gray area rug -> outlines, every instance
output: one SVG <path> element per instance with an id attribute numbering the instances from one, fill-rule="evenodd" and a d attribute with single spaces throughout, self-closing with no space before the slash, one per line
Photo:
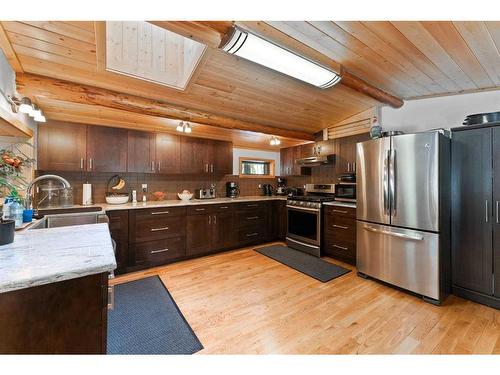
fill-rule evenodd
<path id="1" fill-rule="evenodd" d="M 182 314 L 166 288 L 158 276 L 154 276 L 114 286 L 115 288 L 115 304 L 114 309 L 108 312 L 108 342 L 107 350 L 108 354 L 192 354 L 202 349 L 202 345 Z"/>
<path id="2" fill-rule="evenodd" d="M 276 245 L 270 246 L 253 250 L 294 269 L 322 282 L 327 282 L 338 277 L 350 272 L 350 270 L 328 262 L 319 258 L 303 252 L 292 249 L 286 246 Z"/>

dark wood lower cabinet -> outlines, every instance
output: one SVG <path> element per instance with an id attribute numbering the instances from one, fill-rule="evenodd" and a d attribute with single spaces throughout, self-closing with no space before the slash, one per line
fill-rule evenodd
<path id="1" fill-rule="evenodd" d="M 0 354 L 105 354 L 107 340 L 108 272 L 14 291 L 0 294 Z"/>
<path id="2" fill-rule="evenodd" d="M 129 272 L 181 260 L 245 246 L 249 246 L 270 241 L 284 240 L 286 232 L 286 202 L 275 200 L 238 203 L 193 205 L 185 207 L 170 207 L 150 209 L 136 209 L 120 211 L 108 211 L 111 235 L 117 244 L 117 253 L 118 273 Z"/>
<path id="3" fill-rule="evenodd" d="M 355 218 L 356 212 L 355 208 L 339 206 L 326 206 L 324 211 L 323 230 L 322 254 L 329 256 L 354 265 L 356 264 L 356 222 Z"/>

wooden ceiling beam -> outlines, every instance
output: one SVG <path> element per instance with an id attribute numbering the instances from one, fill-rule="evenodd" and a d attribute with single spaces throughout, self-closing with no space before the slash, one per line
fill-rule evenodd
<path id="1" fill-rule="evenodd" d="M 99 105 L 105 107 L 154 116 L 193 122 L 229 129 L 235 129 L 267 134 L 302 140 L 314 140 L 314 134 L 295 130 L 289 130 L 221 116 L 172 104 L 165 102 L 127 94 L 87 85 L 83 85 L 72 82 L 39 75 L 25 73 L 16 75 L 17 90 L 25 96 L 37 96 L 45 98 L 62 100 L 75 103 Z"/>
<path id="2" fill-rule="evenodd" d="M 270 40 L 295 53 L 331 69 L 342 77 L 340 83 L 362 94 L 369 96 L 381 103 L 389 105 L 397 109 L 403 105 L 403 100 L 382 90 L 347 71 L 344 66 L 321 53 L 269 25 L 264 22 L 258 21 L 251 22 L 236 22 L 236 25 L 241 27 L 266 39 Z M 205 44 L 213 48 L 220 47 L 221 42 L 230 32 L 233 26 L 233 22 L 223 21 L 197 21 L 193 22 L 173 21 L 148 21 L 153 24 Z"/>

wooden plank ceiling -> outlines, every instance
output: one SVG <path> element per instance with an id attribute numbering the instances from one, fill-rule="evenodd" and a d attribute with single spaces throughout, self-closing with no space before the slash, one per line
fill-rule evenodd
<path id="1" fill-rule="evenodd" d="M 16 70 L 65 80 L 166 102 L 215 115 L 279 128 L 314 133 L 378 104 L 375 100 L 341 85 L 326 90 L 322 90 L 212 48 L 208 49 L 185 92 L 103 70 L 99 28 L 99 23 L 87 22 L 10 22 L 0 22 L 7 38 L 0 39 L 2 48 Z M 341 64 L 348 71 L 393 95 L 406 99 L 500 87 L 500 22 L 356 22 L 309 22 L 266 22 L 270 26 Z M 57 100 L 45 98 L 41 95 L 35 97 L 49 119 L 53 119 L 109 125 L 163 129 L 173 132 L 176 123 L 169 120 L 103 107 L 71 103 L 62 97 Z M 255 147 L 269 147 L 269 137 L 247 132 L 215 128 L 200 124 L 198 135 L 233 139 L 236 145 Z M 296 144 L 297 140 L 283 138 L 282 146 Z"/>

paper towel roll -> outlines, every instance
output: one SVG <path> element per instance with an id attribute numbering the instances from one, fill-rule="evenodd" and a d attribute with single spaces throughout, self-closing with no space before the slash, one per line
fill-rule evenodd
<path id="1" fill-rule="evenodd" d="M 82 204 L 85 205 L 91 205 L 92 203 L 92 188 L 91 190 L 92 185 L 89 183 L 85 183 L 83 184 L 82 195 Z"/>

